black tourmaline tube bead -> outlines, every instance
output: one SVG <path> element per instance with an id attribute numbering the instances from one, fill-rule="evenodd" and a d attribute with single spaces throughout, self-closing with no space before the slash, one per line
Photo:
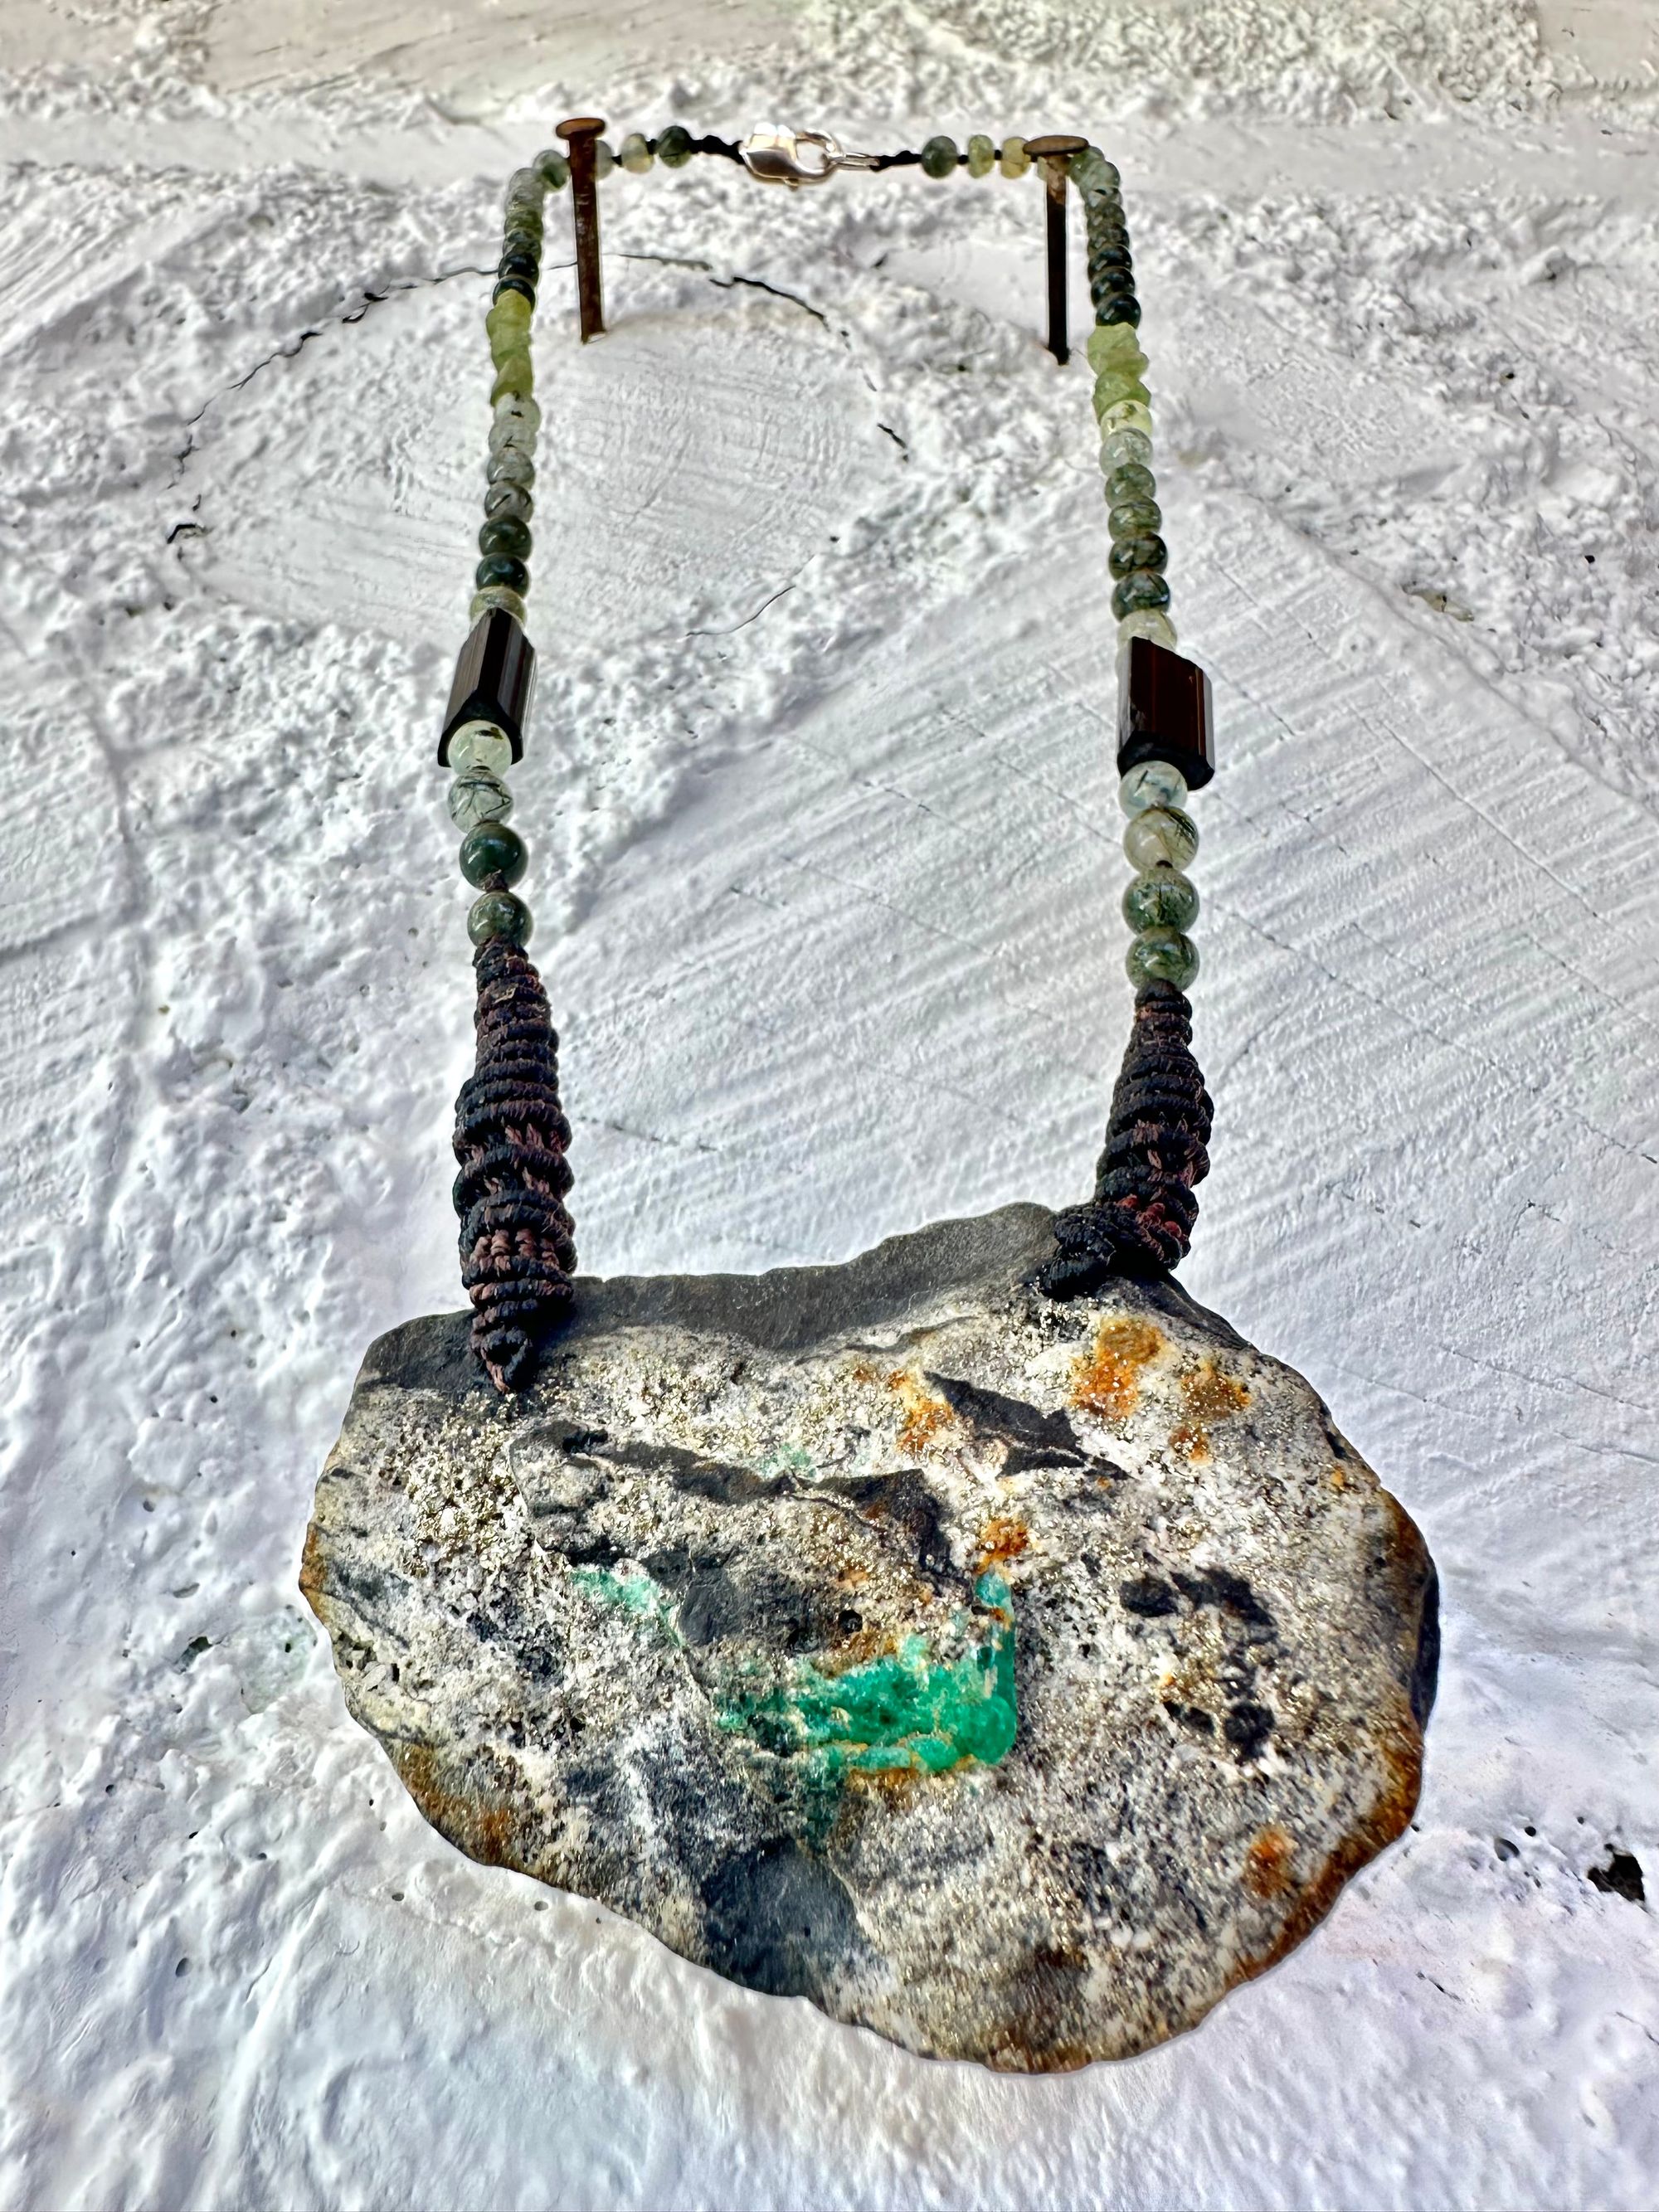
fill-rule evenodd
<path id="1" fill-rule="evenodd" d="M 470 722 L 484 721 L 498 726 L 510 740 L 514 762 L 523 757 L 523 735 L 534 690 L 535 653 L 517 619 L 505 610 L 491 609 L 480 617 L 465 642 L 459 659 L 438 749 L 439 763 L 447 766 L 449 742 L 457 731 Z"/>
<path id="2" fill-rule="evenodd" d="M 1211 684 L 1204 670 L 1179 654 L 1149 640 L 1137 636 L 1127 642 L 1127 669 L 1121 686 L 1117 765 L 1120 776 L 1149 759 L 1166 762 L 1178 769 L 1190 791 L 1209 783 L 1214 773 L 1214 746 Z"/>

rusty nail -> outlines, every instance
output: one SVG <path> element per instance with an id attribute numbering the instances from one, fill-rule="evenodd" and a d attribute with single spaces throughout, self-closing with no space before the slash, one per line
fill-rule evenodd
<path id="1" fill-rule="evenodd" d="M 1026 151 L 1038 162 L 1043 178 L 1046 197 L 1048 349 L 1058 364 L 1065 364 L 1070 356 L 1067 331 L 1066 234 L 1066 196 L 1070 155 L 1085 149 L 1088 141 L 1070 134 L 1052 134 L 1027 140 Z"/>
<path id="2" fill-rule="evenodd" d="M 583 343 L 605 331 L 601 277 L 599 221 L 595 175 L 595 144 L 605 127 L 604 118 L 593 117 L 572 118 L 556 126 L 556 135 L 565 143 L 569 164 L 575 251 L 580 338 Z"/>

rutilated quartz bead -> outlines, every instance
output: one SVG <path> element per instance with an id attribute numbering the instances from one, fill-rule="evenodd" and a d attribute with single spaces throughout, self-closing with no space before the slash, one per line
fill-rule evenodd
<path id="1" fill-rule="evenodd" d="M 1138 611 L 1168 607 L 1170 598 L 1170 587 L 1163 574 L 1154 571 L 1137 569 L 1121 578 L 1111 596 L 1114 615 L 1119 618 Z"/>
<path id="2" fill-rule="evenodd" d="M 526 394 L 505 395 L 501 400 L 494 404 L 489 444 L 492 453 L 503 446 L 517 446 L 527 451 L 532 447 L 541 421 L 541 410 L 532 396 Z"/>
<path id="3" fill-rule="evenodd" d="M 967 170 L 971 178 L 983 178 L 995 165 L 996 149 L 991 138 L 982 134 L 974 134 L 967 142 Z"/>
<path id="4" fill-rule="evenodd" d="M 618 151 L 617 158 L 620 166 L 630 173 L 644 173 L 653 166 L 654 157 L 649 145 L 642 134 L 634 131 L 626 135 Z"/>
<path id="5" fill-rule="evenodd" d="M 483 503 L 483 511 L 487 519 L 514 519 L 528 523 L 533 515 L 533 496 L 522 486 L 507 483 L 495 483 L 488 487 Z"/>
<path id="6" fill-rule="evenodd" d="M 1153 457 L 1151 434 L 1137 428 L 1120 428 L 1106 430 L 1103 425 L 1103 433 L 1100 452 L 1102 470 L 1115 471 L 1126 465 L 1133 465 L 1147 467 Z"/>
<path id="7" fill-rule="evenodd" d="M 447 796 L 447 807 L 452 821 L 465 832 L 486 822 L 506 822 L 514 809 L 513 794 L 499 775 L 482 769 L 471 769 L 455 777 Z"/>
<path id="8" fill-rule="evenodd" d="M 535 481 L 535 464 L 530 453 L 520 447 L 509 446 L 491 450 L 487 465 L 487 482 L 492 485 L 501 483 L 512 483 L 527 491 L 532 488 Z"/>
<path id="9" fill-rule="evenodd" d="M 1126 969 L 1137 991 L 1155 981 L 1169 982 L 1183 992 L 1196 977 L 1200 965 L 1198 950 L 1190 939 L 1175 929 L 1145 932 L 1132 939 L 1126 957 Z"/>
<path id="10" fill-rule="evenodd" d="M 1126 815 L 1133 816 L 1152 807 L 1185 808 L 1189 793 L 1182 772 L 1169 762 L 1155 759 L 1140 763 L 1126 771 L 1120 781 L 1119 804 Z"/>
<path id="11" fill-rule="evenodd" d="M 1161 864 L 1183 872 L 1196 854 L 1200 842 L 1197 825 L 1182 808 L 1164 805 L 1142 810 L 1129 819 L 1123 836 L 1123 850 L 1136 872 L 1147 872 Z"/>
<path id="12" fill-rule="evenodd" d="M 1175 869 L 1161 866 L 1137 875 L 1123 892 L 1121 912 L 1132 930 L 1137 932 L 1158 929 L 1190 930 L 1200 911 L 1199 892 L 1188 877 Z"/>
<path id="13" fill-rule="evenodd" d="M 657 159 L 665 167 L 678 168 L 685 165 L 693 158 L 695 149 L 690 132 L 682 125 L 669 125 L 658 137 L 656 148 Z"/>
<path id="14" fill-rule="evenodd" d="M 1158 534 L 1161 529 L 1162 514 L 1157 501 L 1147 498 L 1139 498 L 1110 507 L 1107 516 L 1109 533 L 1115 542 Z"/>
<path id="15" fill-rule="evenodd" d="M 1148 401 L 1133 398 L 1115 400 L 1097 413 L 1097 421 L 1103 434 L 1109 434 L 1116 430 L 1129 429 L 1136 431 L 1150 439 L 1153 425 Z"/>
<path id="16" fill-rule="evenodd" d="M 513 747 L 505 732 L 494 724 L 483 720 L 464 724 L 449 739 L 448 764 L 459 774 L 478 769 L 498 777 L 512 764 Z"/>
<path id="17" fill-rule="evenodd" d="M 1167 567 L 1167 547 L 1160 536 L 1149 535 L 1126 539 L 1112 544 L 1109 557 L 1109 569 L 1115 579 L 1121 579 L 1136 571 L 1162 572 Z"/>
<path id="18" fill-rule="evenodd" d="M 1156 492 L 1156 480 L 1151 470 L 1138 461 L 1111 467 L 1105 480 L 1105 492 L 1109 505 L 1113 506 L 1136 500 L 1152 501 Z"/>

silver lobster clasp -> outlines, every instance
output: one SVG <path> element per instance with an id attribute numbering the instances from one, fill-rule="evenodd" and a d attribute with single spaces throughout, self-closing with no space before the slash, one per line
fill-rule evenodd
<path id="1" fill-rule="evenodd" d="M 821 184 L 842 168 L 874 168 L 875 156 L 846 151 L 831 134 L 817 131 L 797 131 L 776 126 L 762 126 L 740 143 L 738 152 L 752 175 L 762 180 L 780 183 L 793 190 L 804 185 Z"/>

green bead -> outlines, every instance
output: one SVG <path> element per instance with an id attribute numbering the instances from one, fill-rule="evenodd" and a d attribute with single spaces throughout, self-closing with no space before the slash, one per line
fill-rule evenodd
<path id="1" fill-rule="evenodd" d="M 1167 547 L 1160 536 L 1148 535 L 1127 539 L 1113 544 L 1109 558 L 1109 569 L 1115 578 L 1123 578 L 1136 571 L 1162 572 L 1167 565 Z"/>
<path id="2" fill-rule="evenodd" d="M 560 150 L 549 149 L 538 155 L 534 166 L 537 172 L 549 189 L 562 190 L 568 179 L 568 161 Z"/>
<path id="3" fill-rule="evenodd" d="M 1106 477 L 1105 491 L 1109 504 L 1113 507 L 1133 501 L 1152 501 L 1156 489 L 1156 480 L 1152 471 L 1139 463 L 1132 462 L 1111 469 Z"/>
<path id="4" fill-rule="evenodd" d="M 672 125 L 659 136 L 656 147 L 657 158 L 666 167 L 676 168 L 684 166 L 693 158 L 694 148 L 691 134 L 684 125 Z"/>
<path id="5" fill-rule="evenodd" d="M 1141 318 L 1141 310 L 1137 300 L 1131 295 L 1116 295 L 1109 298 L 1103 304 L 1097 303 L 1097 324 L 1103 326 L 1125 324 L 1137 327 Z"/>
<path id="6" fill-rule="evenodd" d="M 1137 374 L 1147 365 L 1134 329 L 1128 325 L 1097 325 L 1087 343 L 1086 352 L 1091 366 L 1098 375 L 1127 363 L 1133 365 Z"/>
<path id="7" fill-rule="evenodd" d="M 1150 468 L 1153 451 L 1151 435 L 1136 429 L 1117 428 L 1103 432 L 1100 451 L 1100 466 L 1109 476 L 1122 466 L 1133 464 Z"/>
<path id="8" fill-rule="evenodd" d="M 1148 808 L 1133 815 L 1127 823 L 1123 835 L 1123 849 L 1133 867 L 1139 872 L 1149 872 L 1161 865 L 1183 871 L 1195 856 L 1200 844 L 1197 825 L 1184 811 L 1171 805 Z"/>
<path id="9" fill-rule="evenodd" d="M 1133 939 L 1126 957 L 1126 969 L 1131 981 L 1138 990 L 1154 981 L 1168 982 L 1183 992 L 1196 977 L 1199 967 L 1199 951 L 1189 938 L 1173 929 L 1146 932 Z"/>
<path id="10" fill-rule="evenodd" d="M 533 312 L 531 303 L 521 293 L 508 293 L 495 302 L 486 314 L 485 329 L 492 334 L 498 329 L 528 330 Z"/>
<path id="11" fill-rule="evenodd" d="M 1109 415 L 1114 428 L 1132 421 L 1120 411 L 1127 404 L 1133 403 L 1148 409 L 1152 393 L 1135 374 L 1113 372 L 1097 377 L 1092 396 L 1092 404 L 1097 421 L 1104 426 Z M 1134 427 L 1139 427 L 1138 418 L 1133 418 Z"/>
<path id="12" fill-rule="evenodd" d="M 497 726 L 481 720 L 465 724 L 451 737 L 447 750 L 447 763 L 456 774 L 478 769 L 497 775 L 505 772 L 514 758 L 511 741 Z"/>
<path id="13" fill-rule="evenodd" d="M 649 145 L 642 134 L 635 131 L 625 135 L 617 156 L 621 167 L 631 173 L 644 173 L 653 166 L 654 157 Z"/>
<path id="14" fill-rule="evenodd" d="M 1108 514 L 1109 532 L 1114 540 L 1153 536 L 1160 533 L 1162 520 L 1161 509 L 1154 500 L 1142 498 L 1127 501 L 1110 507 Z"/>
<path id="15" fill-rule="evenodd" d="M 514 809 L 513 794 L 497 774 L 475 768 L 456 775 L 447 796 L 447 811 L 455 825 L 468 832 L 485 823 L 506 822 Z"/>
<path id="16" fill-rule="evenodd" d="M 1152 807 L 1185 808 L 1189 793 L 1183 775 L 1172 763 L 1158 759 L 1149 759 L 1129 768 L 1120 779 L 1119 802 L 1126 815 L 1133 815 Z"/>
<path id="17" fill-rule="evenodd" d="M 605 138 L 600 137 L 594 142 L 594 176 L 600 180 L 609 176 L 616 166 L 616 155 Z"/>
<path id="18" fill-rule="evenodd" d="M 1124 891 L 1121 911 L 1131 929 L 1137 932 L 1161 930 L 1187 931 L 1191 928 L 1200 912 L 1198 890 L 1187 876 L 1164 865 L 1137 876 Z"/>
<path id="19" fill-rule="evenodd" d="M 475 623 L 483 613 L 496 611 L 507 612 L 522 625 L 527 619 L 527 606 L 525 599 L 518 591 L 502 584 L 493 584 L 477 590 L 471 599 L 468 612 L 469 622 Z"/>
<path id="20" fill-rule="evenodd" d="M 1115 586 L 1112 597 L 1113 612 L 1119 618 L 1140 610 L 1166 608 L 1170 601 L 1170 587 L 1164 577 L 1156 571 L 1136 569 L 1123 576 Z"/>
<path id="21" fill-rule="evenodd" d="M 490 392 L 491 404 L 505 396 L 529 397 L 533 390 L 533 372 L 531 359 L 527 350 L 510 355 L 499 368 Z"/>
<path id="22" fill-rule="evenodd" d="M 921 165 L 925 174 L 938 180 L 953 173 L 957 164 L 958 150 L 953 139 L 943 134 L 928 138 L 921 150 Z"/>
<path id="23" fill-rule="evenodd" d="M 499 330 L 489 334 L 489 344 L 492 363 L 498 372 L 514 362 L 521 361 L 531 373 L 531 383 L 533 386 L 533 372 L 529 333 L 524 329 Z"/>
<path id="24" fill-rule="evenodd" d="M 1138 395 L 1121 398 L 1103 407 L 1097 406 L 1097 418 L 1103 434 L 1129 428 L 1151 440 L 1152 421 L 1149 404 L 1150 396 L 1141 386 Z"/>
<path id="25" fill-rule="evenodd" d="M 969 176 L 980 179 L 988 173 L 994 165 L 996 157 L 994 143 L 990 137 L 982 134 L 971 135 L 967 143 L 967 167 Z"/>
<path id="26" fill-rule="evenodd" d="M 529 523 L 533 513 L 533 498 L 532 494 L 521 486 L 505 482 L 489 485 L 483 501 L 483 511 L 487 520 L 513 518 Z"/>
<path id="27" fill-rule="evenodd" d="M 475 947 L 494 939 L 518 945 L 527 945 L 532 933 L 532 918 L 529 908 L 512 892 L 491 890 L 475 901 L 467 915 L 467 933 Z"/>
<path id="28" fill-rule="evenodd" d="M 1024 138 L 1017 136 L 1004 137 L 999 156 L 999 165 L 1004 177 L 1015 178 L 1025 175 L 1032 166 L 1031 158 L 1026 151 Z"/>
<path id="29" fill-rule="evenodd" d="M 504 556 L 526 561 L 532 549 L 532 534 L 527 524 L 522 520 L 508 517 L 495 517 L 487 521 L 480 530 L 477 542 L 480 553 L 486 556 Z"/>
<path id="30" fill-rule="evenodd" d="M 499 817 L 482 823 L 470 830 L 459 850 L 460 872 L 470 884 L 481 887 L 493 877 L 500 877 L 507 887 L 521 878 L 527 863 L 527 850 L 521 837 Z"/>
<path id="31" fill-rule="evenodd" d="M 1177 647 L 1178 639 L 1175 627 L 1164 610 L 1156 608 L 1142 608 L 1131 611 L 1119 618 L 1117 635 L 1121 650 L 1138 636 L 1173 651 Z"/>

